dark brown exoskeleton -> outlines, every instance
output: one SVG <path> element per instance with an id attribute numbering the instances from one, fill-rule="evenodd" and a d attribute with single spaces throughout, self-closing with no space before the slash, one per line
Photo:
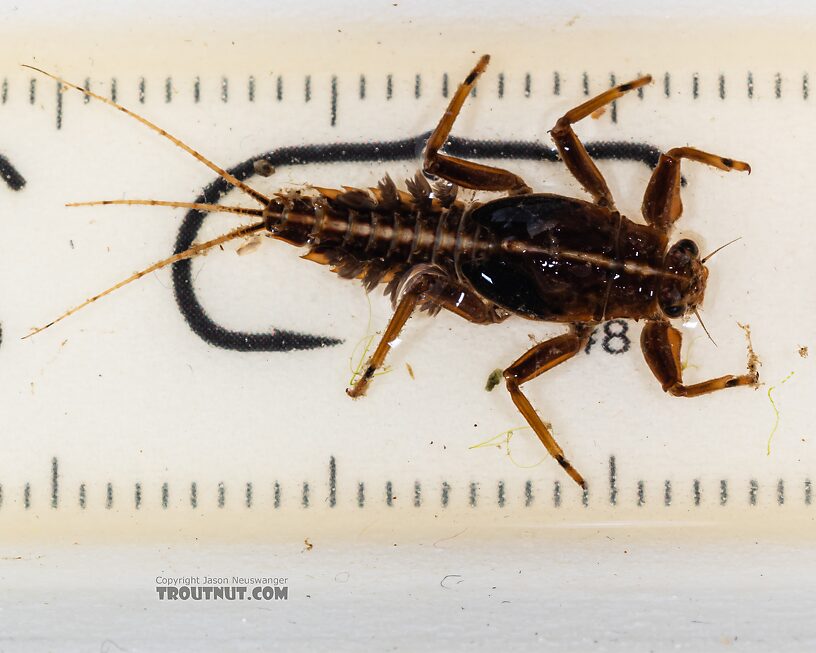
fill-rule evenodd
<path id="1" fill-rule="evenodd" d="M 708 272 L 694 242 L 685 238 L 669 247 L 667 236 L 682 212 L 680 161 L 685 158 L 726 170 L 750 171 L 748 164 L 687 147 L 675 148 L 661 155 L 645 193 L 642 210 L 646 224 L 636 224 L 619 213 L 605 181 L 571 126 L 627 92 L 651 82 L 649 76 L 612 88 L 564 114 L 550 133 L 567 168 L 593 198 L 592 202 L 551 194 L 537 194 L 518 176 L 508 171 L 440 154 L 462 105 L 490 59 L 484 55 L 456 92 L 426 146 L 422 172 L 441 181 L 432 187 L 421 172 L 401 192 L 387 176 L 375 189 L 315 189 L 312 194 L 286 192 L 266 197 L 145 119 L 100 96 L 57 78 L 60 82 L 114 106 L 173 141 L 261 204 L 261 209 L 150 200 L 115 200 L 84 204 L 152 204 L 255 216 L 262 219 L 158 262 L 62 315 L 58 320 L 146 273 L 201 253 L 224 242 L 259 232 L 309 249 L 304 258 L 329 265 L 344 278 L 360 278 L 368 291 L 384 282 L 396 309 L 360 380 L 346 392 L 353 397 L 362 397 L 408 318 L 418 309 L 434 314 L 444 308 L 478 324 L 496 324 L 514 314 L 532 320 L 568 323 L 570 331 L 534 346 L 503 372 L 510 397 L 552 456 L 579 485 L 586 486 L 522 391 L 520 386 L 580 352 L 598 323 L 612 318 L 646 319 L 640 344 L 648 364 L 665 391 L 677 396 L 693 397 L 730 387 L 758 384 L 758 374 L 751 356 L 746 374 L 728 375 L 685 386 L 680 361 L 681 335 L 668 321 L 695 312 L 703 298 Z M 506 192 L 508 196 L 483 203 L 458 200 L 457 188 Z"/>

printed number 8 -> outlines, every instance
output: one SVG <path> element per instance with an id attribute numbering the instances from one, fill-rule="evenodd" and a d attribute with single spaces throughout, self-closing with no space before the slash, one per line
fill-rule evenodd
<path id="1" fill-rule="evenodd" d="M 603 326 L 604 337 L 602 341 L 602 349 L 609 354 L 616 355 L 627 352 L 631 346 L 631 341 L 627 334 L 628 332 L 628 324 L 625 320 L 617 319 L 606 322 Z M 597 341 L 595 337 L 598 330 L 597 327 L 590 336 L 585 347 L 585 353 L 589 354 L 592 347 Z"/>

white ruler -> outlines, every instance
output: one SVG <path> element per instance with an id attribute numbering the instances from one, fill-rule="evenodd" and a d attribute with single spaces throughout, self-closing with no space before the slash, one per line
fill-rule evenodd
<path id="1" fill-rule="evenodd" d="M 681 46 L 650 26 L 610 22 L 602 34 L 592 21 L 544 28 L 536 41 L 512 38 L 515 23 L 474 34 L 452 25 L 420 42 L 403 43 L 397 23 L 337 30 L 317 25 L 307 43 L 294 32 L 270 35 L 239 16 L 228 36 L 196 24 L 186 45 L 159 26 L 144 57 L 127 56 L 145 33 L 110 35 L 100 28 L 92 51 L 67 37 L 13 51 L 0 80 L 0 152 L 27 183 L 3 189 L 0 376 L 5 452 L 0 461 L 0 520 L 21 532 L 93 530 L 106 534 L 208 530 L 268 536 L 286 527 L 354 530 L 374 518 L 397 529 L 420 530 L 441 522 L 479 525 L 621 520 L 750 523 L 781 515 L 795 524 L 810 516 L 815 458 L 811 418 L 813 328 L 809 154 L 813 149 L 812 44 L 792 26 L 743 26 L 734 48 L 721 47 L 713 23 Z M 173 251 L 186 217 L 180 209 L 63 208 L 65 202 L 126 197 L 193 201 L 213 179 L 211 172 L 131 119 L 14 64 L 18 61 L 44 67 L 136 110 L 227 168 L 267 153 L 278 158 L 275 176 L 250 180 L 264 192 L 299 184 L 372 186 L 385 172 L 397 179 L 414 174 L 423 134 L 435 126 L 455 86 L 484 51 L 494 58 L 453 131 L 456 137 L 478 141 L 474 151 L 519 173 L 537 190 L 584 197 L 561 163 L 549 160 L 547 131 L 566 110 L 604 89 L 648 71 L 656 83 L 578 125 L 577 132 L 599 155 L 622 157 L 599 162 L 622 211 L 636 219 L 649 175 L 648 149 L 690 145 L 752 163 L 751 177 L 685 165 L 684 214 L 674 235 L 692 234 L 706 251 L 740 235 L 742 239 L 712 261 L 704 317 L 719 347 L 687 328 L 689 380 L 743 370 L 746 344 L 737 322 L 750 323 L 764 385 L 756 391 L 736 389 L 691 401 L 663 394 L 640 356 L 638 324 L 610 325 L 589 351 L 526 386 L 529 396 L 589 485 L 585 495 L 555 465 L 528 430 L 518 431 L 507 448 L 474 446 L 524 423 L 502 386 L 486 393 L 487 376 L 559 328 L 516 319 L 492 328 L 473 326 L 449 314 L 411 319 L 386 375 L 376 379 L 367 397 L 354 403 L 343 392 L 362 339 L 386 326 L 389 302 L 298 258 L 296 249 L 270 241 L 251 255 L 237 257 L 234 245 L 192 262 L 193 297 L 205 315 L 190 329 L 191 296 L 179 307 L 170 270 L 149 276 L 26 342 L 19 338 L 76 303 Z M 286 332 L 309 334 L 325 346 L 288 351 L 236 351 L 237 334 L 251 334 L 260 348 L 292 344 Z M 210 217 L 196 233 L 207 239 L 238 224 L 232 218 Z M 233 192 L 224 201 L 251 203 Z"/>

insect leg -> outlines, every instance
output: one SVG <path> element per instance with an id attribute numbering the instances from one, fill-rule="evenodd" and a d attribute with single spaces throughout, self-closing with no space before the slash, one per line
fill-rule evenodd
<path id="1" fill-rule="evenodd" d="M 667 232 L 682 213 L 682 204 L 680 196 L 681 180 L 680 165 L 683 158 L 707 164 L 725 171 L 737 170 L 750 172 L 750 165 L 744 162 L 711 154 L 689 147 L 672 148 L 660 157 L 658 163 L 653 172 L 644 195 L 642 213 L 647 223 Z"/>
<path id="2" fill-rule="evenodd" d="M 563 160 L 569 170 L 587 192 L 591 194 L 597 203 L 613 208 L 614 200 L 605 180 L 572 128 L 572 124 L 588 116 L 598 109 L 621 97 L 627 92 L 652 82 L 651 76 L 646 76 L 622 85 L 618 85 L 578 106 L 569 111 L 557 121 L 550 133 Z"/>
<path id="3" fill-rule="evenodd" d="M 347 393 L 354 398 L 364 395 L 371 378 L 382 365 L 394 341 L 413 312 L 419 307 L 434 314 L 443 308 L 447 309 L 472 322 L 479 324 L 496 324 L 507 318 L 509 314 L 455 283 L 449 282 L 431 272 L 413 278 L 410 282 L 410 287 L 404 291 L 393 315 L 374 353 L 371 357 L 361 378 Z"/>
<path id="4" fill-rule="evenodd" d="M 509 317 L 510 313 L 483 299 L 473 292 L 458 284 L 450 283 L 440 287 L 436 284 L 427 294 L 427 299 L 423 307 L 436 308 L 444 308 L 475 324 L 493 324 L 502 322 Z"/>
<path id="5" fill-rule="evenodd" d="M 535 432 L 547 450 L 572 479 L 582 487 L 587 487 L 584 479 L 565 458 L 564 453 L 527 398 L 521 391 L 520 386 L 572 357 L 584 347 L 592 330 L 591 325 L 574 325 L 570 333 L 555 337 L 537 345 L 523 355 L 503 372 L 507 388 L 515 405 Z"/>
<path id="6" fill-rule="evenodd" d="M 646 362 L 665 391 L 675 396 L 693 397 L 728 388 L 740 386 L 758 386 L 759 377 L 753 357 L 749 356 L 748 373 L 741 375 L 727 375 L 690 385 L 683 384 L 680 354 L 682 335 L 666 321 L 648 321 L 642 330 L 641 345 Z"/>
<path id="7" fill-rule="evenodd" d="M 513 194 L 530 193 L 531 189 L 520 177 L 504 169 L 471 162 L 439 153 L 439 149 L 443 147 L 448 138 L 454 122 L 480 74 L 484 71 L 489 61 L 489 55 L 484 55 L 456 91 L 440 121 L 427 142 L 424 155 L 423 171 L 469 189 L 499 191 L 507 191 Z"/>
<path id="8" fill-rule="evenodd" d="M 424 298 L 424 293 L 428 288 L 430 281 L 429 276 L 420 276 L 413 280 L 410 288 L 406 289 L 402 295 L 383 335 L 375 351 L 369 360 L 364 373 L 352 388 L 347 389 L 346 393 L 354 399 L 364 395 L 371 379 L 375 373 L 383 364 L 388 353 L 397 339 L 403 327 L 417 306 Z"/>

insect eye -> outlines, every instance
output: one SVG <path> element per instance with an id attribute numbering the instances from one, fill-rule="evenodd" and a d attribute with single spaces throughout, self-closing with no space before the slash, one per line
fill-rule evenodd
<path id="1" fill-rule="evenodd" d="M 664 309 L 664 313 L 669 317 L 673 318 L 678 317 L 683 314 L 684 309 L 683 305 L 673 305 L 669 306 Z"/>
<path id="2" fill-rule="evenodd" d="M 697 244 L 693 241 L 689 239 L 683 239 L 677 242 L 675 247 L 680 251 L 688 254 L 693 257 L 695 257 L 699 254 L 699 250 Z"/>

